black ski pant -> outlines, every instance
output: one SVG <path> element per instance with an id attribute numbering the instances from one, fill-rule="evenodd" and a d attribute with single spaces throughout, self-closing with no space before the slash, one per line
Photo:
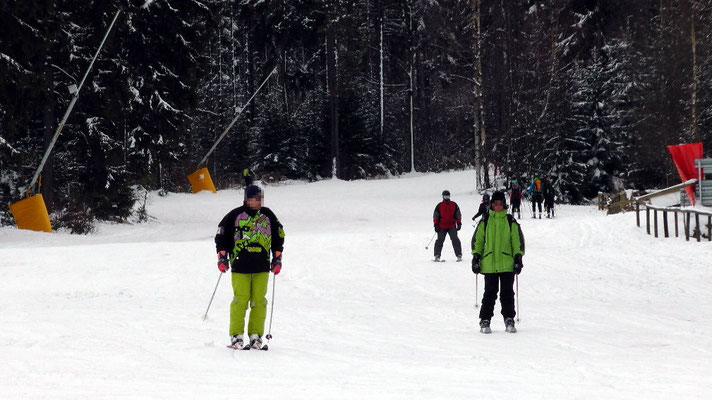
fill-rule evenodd
<path id="1" fill-rule="evenodd" d="M 461 257 L 462 255 L 461 243 L 458 237 L 457 233 L 457 229 L 455 227 L 448 229 L 439 229 L 437 234 L 437 238 L 434 249 L 434 257 L 440 257 L 446 235 L 450 236 L 456 256 Z"/>
<path id="2" fill-rule="evenodd" d="M 479 317 L 490 321 L 494 314 L 494 308 L 499 290 L 500 294 L 501 313 L 504 318 L 514 318 L 516 314 L 515 310 L 514 289 L 514 280 L 515 274 L 512 272 L 499 273 L 483 274 L 485 285 L 484 294 L 482 300 L 482 304 Z"/>
<path id="3" fill-rule="evenodd" d="M 538 205 L 539 213 L 543 212 L 542 211 L 542 207 L 543 195 L 540 193 L 534 193 L 532 197 L 532 209 L 533 213 L 536 213 L 537 204 Z"/>
<path id="4" fill-rule="evenodd" d="M 546 211 L 548 215 L 553 214 L 554 202 L 554 197 L 552 196 L 545 196 L 544 202 L 544 206 Z"/>
<path id="5" fill-rule="evenodd" d="M 511 209 L 513 215 L 515 212 L 521 214 L 521 209 L 520 211 L 521 205 L 521 199 L 516 199 L 518 200 L 512 200 L 511 205 L 512 206 Z"/>

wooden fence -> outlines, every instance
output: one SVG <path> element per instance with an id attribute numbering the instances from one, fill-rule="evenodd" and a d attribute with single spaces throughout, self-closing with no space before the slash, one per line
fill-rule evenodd
<path id="1" fill-rule="evenodd" d="M 651 226 L 656 239 L 659 235 L 658 213 L 662 213 L 663 229 L 664 238 L 670 237 L 669 225 L 668 218 L 669 214 L 673 215 L 675 237 L 680 236 L 679 224 L 678 220 L 681 220 L 686 240 L 689 241 L 691 237 L 696 239 L 699 243 L 703 238 L 708 241 L 712 241 L 712 212 L 708 212 L 694 209 L 685 209 L 665 207 L 659 207 L 643 204 L 645 208 L 646 228 L 648 234 L 651 234 Z M 635 206 L 636 213 L 637 227 L 641 226 L 640 212 L 641 204 L 637 202 Z M 652 211 L 653 217 L 651 223 L 651 213 Z M 701 225 L 701 220 L 703 221 L 704 225 Z M 705 218 L 707 223 L 704 223 Z M 680 214 L 681 218 L 678 218 Z"/>

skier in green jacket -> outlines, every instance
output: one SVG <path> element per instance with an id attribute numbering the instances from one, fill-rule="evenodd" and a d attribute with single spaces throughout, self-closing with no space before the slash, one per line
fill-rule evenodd
<path id="1" fill-rule="evenodd" d="M 514 323 L 515 312 L 514 291 L 514 276 L 519 274 L 523 268 L 522 259 L 524 252 L 523 239 L 519 225 L 514 218 L 505 211 L 507 207 L 504 192 L 498 191 L 492 195 L 490 209 L 486 218 L 482 218 L 476 228 L 472 241 L 472 271 L 476 274 L 483 273 L 485 282 L 485 288 L 480 311 L 480 323 L 481 333 L 491 333 L 490 321 L 494 313 L 494 308 L 498 292 L 501 284 L 500 302 L 507 332 L 517 332 Z"/>
<path id="2" fill-rule="evenodd" d="M 230 324 L 231 348 L 264 349 L 262 342 L 267 303 L 266 296 L 270 271 L 276 275 L 280 272 L 282 264 L 282 254 L 285 234 L 282 225 L 270 209 L 262 206 L 263 196 L 262 191 L 256 184 L 245 187 L 244 204 L 228 213 L 220 222 L 215 239 L 219 269 L 223 274 L 232 268 L 232 283 L 234 295 L 230 310 Z M 247 307 L 251 309 L 247 329 L 250 342 L 245 346 L 243 337 Z"/>

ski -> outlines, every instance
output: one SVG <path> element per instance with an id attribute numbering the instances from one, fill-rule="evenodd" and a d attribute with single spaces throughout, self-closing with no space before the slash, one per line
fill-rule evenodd
<path id="1" fill-rule="evenodd" d="M 240 346 L 236 345 L 227 345 L 226 347 L 233 350 L 250 350 L 250 348 L 249 344 L 247 345 Z"/>
<path id="2" fill-rule="evenodd" d="M 444 259 L 434 259 L 431 261 L 436 262 L 446 262 L 446 260 Z"/>

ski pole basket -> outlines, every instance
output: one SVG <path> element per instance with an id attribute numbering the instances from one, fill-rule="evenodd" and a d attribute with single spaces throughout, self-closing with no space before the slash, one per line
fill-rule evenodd
<path id="1" fill-rule="evenodd" d="M 203 190 L 207 190 L 216 193 L 216 189 L 214 185 L 208 170 L 206 166 L 197 170 L 191 174 L 187 176 L 188 179 L 191 185 L 192 193 L 196 193 Z"/>
<path id="2" fill-rule="evenodd" d="M 37 194 L 29 197 L 9 205 L 10 210 L 17 223 L 18 228 L 37 231 L 52 232 L 51 224 L 45 203 L 41 194 Z"/>

